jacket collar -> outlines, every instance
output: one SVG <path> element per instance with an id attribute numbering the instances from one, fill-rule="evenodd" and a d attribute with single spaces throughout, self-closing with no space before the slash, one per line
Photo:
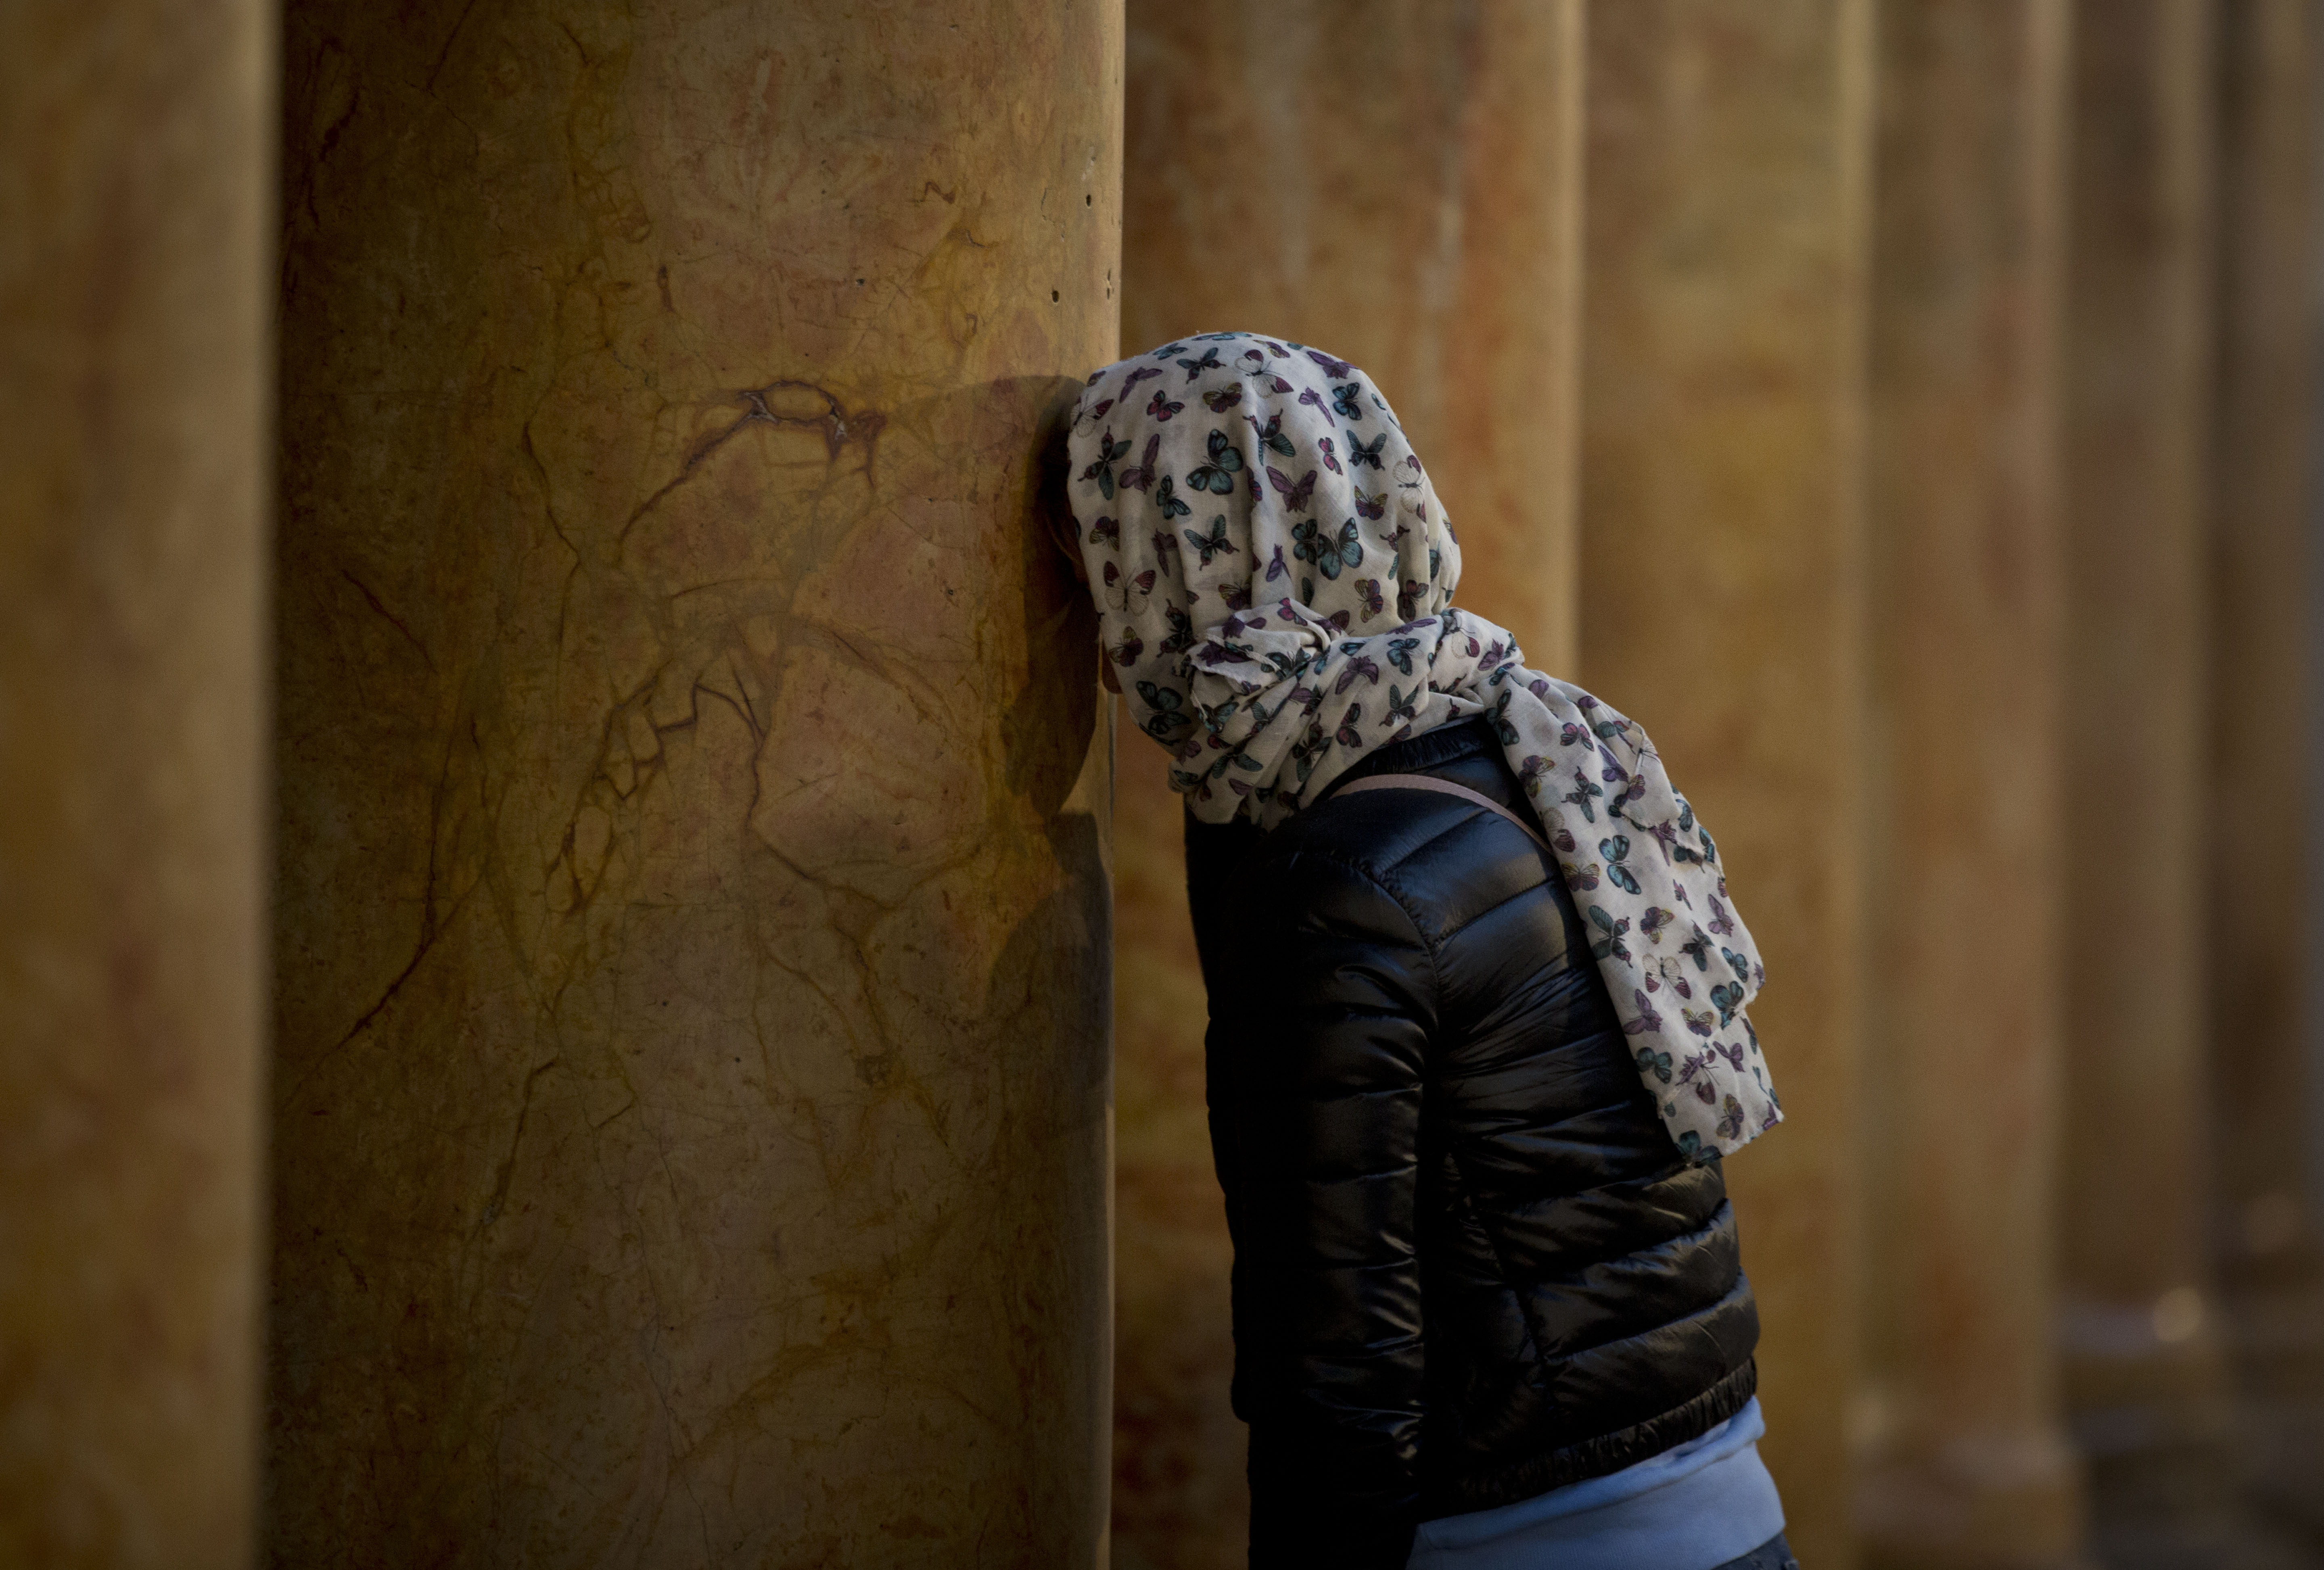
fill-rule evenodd
<path id="1" fill-rule="evenodd" d="M 1500 746 L 1486 718 L 1473 717 L 1378 749 L 1333 782 L 1332 794 L 1350 782 L 1376 775 L 1405 773 L 1430 773 L 1489 753 L 1498 757 Z"/>

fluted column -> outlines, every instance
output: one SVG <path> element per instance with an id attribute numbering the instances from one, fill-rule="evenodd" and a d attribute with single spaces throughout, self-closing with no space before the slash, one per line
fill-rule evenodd
<path id="1" fill-rule="evenodd" d="M 1895 0 L 1882 10 L 1870 372 L 1868 878 L 1873 955 L 1867 1033 L 1868 1326 L 1859 1515 L 1867 1564 L 1905 1570 L 1994 1570 L 2070 1564 L 2081 1529 L 2077 1469 L 2062 1428 L 2054 1333 L 2061 1034 L 2059 691 L 2063 582 L 2058 496 L 2058 347 L 2070 9 L 2066 0 Z"/>
<path id="2" fill-rule="evenodd" d="M 2225 1464 L 2226 1384 L 2210 1260 L 2206 986 L 2209 831 L 2214 799 L 2206 708 L 2209 455 L 2213 384 L 2214 7 L 2205 0 L 2079 0 L 2076 10 L 2066 399 L 2068 621 L 2065 701 L 2067 1066 L 2061 1222 L 2064 1368 L 2076 1435 L 2090 1466 L 2093 1546 L 2108 1565 L 2222 1567 L 2237 1562 Z"/>
<path id="3" fill-rule="evenodd" d="M 1394 402 L 1460 530 L 1465 561 L 1460 602 L 1515 629 L 1533 664 L 1570 671 L 1574 653 L 1574 389 L 1579 252 L 1582 0 L 1242 4 L 1229 0 L 1133 0 L 1130 7 L 1123 340 L 1134 349 L 1200 330 L 1250 328 L 1323 346 L 1365 367 Z M 1243 1437 L 1229 1409 L 1228 1245 L 1204 1115 L 1202 1040 L 1206 1007 L 1186 917 L 1178 800 L 1167 791 L 1160 751 L 1135 737 L 1125 742 L 1120 801 L 1120 1282 L 1116 1524 L 1119 1563 L 1152 1566 L 1240 1565 L 1244 1556 Z"/>
<path id="4" fill-rule="evenodd" d="M 1863 0 L 1606 0 L 1591 9 L 1582 418 L 1582 680 L 1644 725 L 1715 833 L 1770 976 L 1755 1016 L 1789 1121 L 1726 1164 L 1765 1329 L 1759 1361 L 1768 1436 L 1762 1448 L 1781 1486 L 1801 1562 L 1826 1570 L 1851 1564 L 1849 1460 L 1843 1430 L 1856 1346 L 1860 933 L 1863 575 L 1860 482 L 1873 8 Z"/>
<path id="5" fill-rule="evenodd" d="M 1093 1565 L 1102 1552 L 1108 1373 L 1108 732 L 1095 693 L 1092 617 L 1036 516 L 1040 442 L 1093 367 L 1115 356 L 1120 29 L 1119 5 L 920 0 L 875 10 L 665 0 L 628 6 L 294 0 L 286 23 L 278 1032 L 269 1552 L 286 1565 Z"/>
<path id="6" fill-rule="evenodd" d="M 272 8 L 254 0 L 28 0 L 0 9 L 0 1565 L 219 1570 L 248 1563 L 255 1508 L 263 936 L 263 595 Z"/>
<path id="7" fill-rule="evenodd" d="M 2318 9 L 2315 0 L 2228 0 L 2220 7 L 2217 305 L 2218 361 L 2213 442 L 2208 748 L 2211 754 L 2207 931 L 2217 1217 L 2228 1344 L 2238 1391 L 2237 1434 L 2247 1473 L 2273 1506 L 2324 1528 L 2324 1263 L 2304 1168 L 2317 1136 L 2318 1093 L 2308 1062 L 2314 1027 L 2307 884 L 2313 808 L 2305 737 L 2313 616 L 2310 606 L 2318 341 Z"/>

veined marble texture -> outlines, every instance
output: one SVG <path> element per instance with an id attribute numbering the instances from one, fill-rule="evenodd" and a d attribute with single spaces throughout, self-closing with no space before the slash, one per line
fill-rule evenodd
<path id="1" fill-rule="evenodd" d="M 1121 32 L 1118 5 L 443 5 L 292 4 L 286 27 L 273 1326 L 269 1552 L 282 1565 L 1091 1565 L 1102 1549 L 1109 1346 L 1110 734 L 1095 690 L 1090 611 L 1036 517 L 1038 445 L 1090 369 L 1115 356 Z"/>

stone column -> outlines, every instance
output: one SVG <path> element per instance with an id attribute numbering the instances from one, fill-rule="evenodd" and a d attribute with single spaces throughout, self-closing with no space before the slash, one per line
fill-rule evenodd
<path id="1" fill-rule="evenodd" d="M 2310 523 L 2316 421 L 2319 14 L 2314 0 L 2227 0 L 2219 12 L 2218 404 L 2214 410 L 2209 711 L 2209 982 L 2218 1240 L 2246 1469 L 2275 1507 L 2324 1524 L 2324 1266 L 2303 1171 L 2315 1093 L 2307 1060 L 2313 1017 L 2305 966 L 2311 787 L 2307 764 Z"/>
<path id="2" fill-rule="evenodd" d="M 220 1570 L 248 1563 L 255 1504 L 263 903 L 263 529 L 266 465 L 267 138 L 272 98 L 271 7 L 248 0 L 25 0 L 0 10 L 0 1563 L 39 1566 Z"/>
<path id="3" fill-rule="evenodd" d="M 2069 618 L 2065 693 L 2066 1133 L 2061 1215 L 2064 1368 L 2076 1434 L 2090 1467 L 2094 1548 L 2108 1564 L 2220 1567 L 2236 1563 L 2225 1461 L 2225 1378 L 2210 1263 L 2205 963 L 2213 779 L 2206 701 L 2208 451 L 2212 406 L 2213 7 L 2204 0 L 2080 0 L 2077 4 L 2065 422 Z"/>
<path id="4" fill-rule="evenodd" d="M 2059 686 L 2063 582 L 2058 496 L 2058 361 L 2069 10 L 2067 0 L 1895 0 L 1882 10 L 1871 326 L 1868 537 L 1871 685 L 1867 846 L 1873 959 L 1867 1036 L 1868 1336 L 1858 1518 L 1867 1564 L 1900 1570 L 2027 1570 L 2071 1563 L 2081 1529 L 2077 1469 L 2062 1428 L 2055 1345 L 2055 1186 L 2062 1000 L 2059 952 Z"/>
<path id="5" fill-rule="evenodd" d="M 1429 465 L 1463 541 L 1462 603 L 1515 629 L 1536 665 L 1567 671 L 1574 659 L 1573 455 L 1580 216 L 1582 0 L 1238 4 L 1229 0 L 1134 0 L 1130 8 L 1123 338 L 1133 349 L 1204 329 L 1251 327 L 1331 348 L 1376 376 Z M 1179 802 L 1167 788 L 1160 751 L 1137 737 L 1125 743 L 1120 803 L 1120 1281 L 1115 1523 L 1121 1562 L 1143 1566 L 1240 1565 L 1246 1531 L 1243 1433 L 1229 1409 L 1228 1244 L 1204 1125 L 1202 1043 L 1206 1009 L 1185 913 Z"/>
<path id="6" fill-rule="evenodd" d="M 1037 518 L 1039 446 L 1092 367 L 1116 356 L 1121 30 L 1119 4 L 929 0 L 843 14 L 804 4 L 293 1 L 287 22 L 275 1233 L 269 1533 L 280 1565 L 1093 1565 L 1102 1556 L 1108 1417 L 1109 735 L 1094 690 L 1093 616 Z"/>
<path id="7" fill-rule="evenodd" d="M 1770 1432 L 1762 1448 L 1782 1487 L 1798 1557 L 1821 1570 L 1851 1564 L 1849 1462 L 1843 1430 L 1856 1346 L 1859 1105 L 1863 621 L 1860 462 L 1873 33 L 1866 0 L 1608 0 L 1591 14 L 1582 413 L 1582 680 L 1646 726 L 1719 840 L 1770 974 L 1756 1018 L 1790 1121 L 1727 1164 L 1763 1321 L 1762 1397 Z"/>
<path id="8" fill-rule="evenodd" d="M 1581 205 L 1582 0 L 1472 0 L 1452 7 L 1423 0 L 1299 1 L 1254 7 L 1224 0 L 1135 0 L 1130 14 L 1123 341 L 1134 349 L 1204 330 L 1261 330 L 1314 344 L 1364 367 L 1395 405 L 1460 531 L 1465 562 L 1461 603 L 1516 630 L 1536 666 L 1561 670 L 1572 665 L 1574 555 L 1572 465 Z"/>

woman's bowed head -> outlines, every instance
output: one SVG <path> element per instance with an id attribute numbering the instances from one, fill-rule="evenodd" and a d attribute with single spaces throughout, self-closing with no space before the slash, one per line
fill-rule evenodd
<path id="1" fill-rule="evenodd" d="M 1269 831 L 1324 797 L 1343 776 L 1385 748 L 1476 718 L 1489 723 L 1590 926 L 1591 946 L 1645 1084 L 1679 1149 L 1696 1160 L 1736 1150 L 1782 1118 L 1746 1008 L 1766 978 L 1756 948 L 1730 900 L 1717 848 L 1637 725 L 1576 686 L 1526 667 L 1513 634 L 1452 605 L 1462 563 L 1457 537 L 1390 406 L 1364 372 L 1324 351 L 1257 335 L 1217 332 L 1172 343 L 1094 372 L 1076 406 L 1068 438 L 1072 541 L 1100 611 L 1103 663 L 1136 727 L 1170 753 L 1170 783 L 1204 823 L 1243 819 Z"/>

